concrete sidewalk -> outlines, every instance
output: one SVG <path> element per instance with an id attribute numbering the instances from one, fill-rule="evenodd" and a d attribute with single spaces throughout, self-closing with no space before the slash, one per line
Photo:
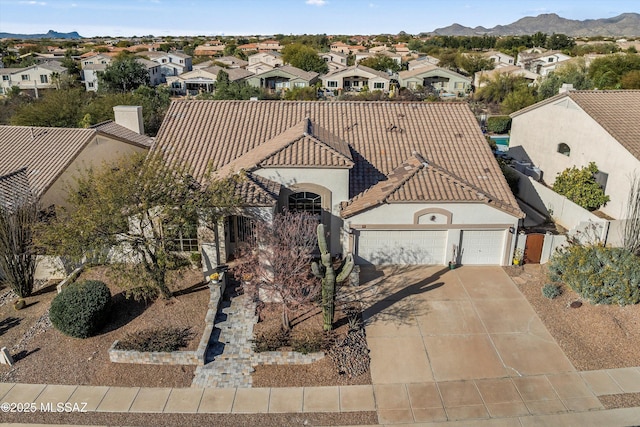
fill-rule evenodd
<path id="1" fill-rule="evenodd" d="M 293 388 L 174 388 L 103 387 L 0 383 L 0 402 L 34 404 L 37 411 L 50 411 L 53 406 L 66 403 L 87 411 L 130 413 L 232 414 L 333 413 L 376 411 L 381 425 L 404 424 L 426 426 L 627 426 L 640 424 L 640 408 L 604 410 L 598 396 L 640 392 L 640 367 L 583 372 L 576 371 L 513 282 L 500 267 L 463 267 L 456 270 L 422 267 L 392 267 L 380 270 L 364 268 L 362 272 L 362 285 L 357 291 L 365 303 L 366 330 L 371 353 L 371 372 L 373 385 Z"/>

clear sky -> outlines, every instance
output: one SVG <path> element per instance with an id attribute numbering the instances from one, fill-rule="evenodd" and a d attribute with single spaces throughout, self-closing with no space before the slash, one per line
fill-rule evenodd
<path id="1" fill-rule="evenodd" d="M 469 27 L 482 26 L 487 28 L 511 23 L 523 17 L 553 12 L 565 18 L 582 20 L 613 17 L 626 12 L 640 13 L 640 0 L 0 0 L 0 32 L 21 33 L 45 33 L 50 29 L 60 32 L 76 31 L 82 36 L 206 35 L 311 34 L 373 34 L 406 32 L 412 34 L 427 32 L 456 23 Z"/>

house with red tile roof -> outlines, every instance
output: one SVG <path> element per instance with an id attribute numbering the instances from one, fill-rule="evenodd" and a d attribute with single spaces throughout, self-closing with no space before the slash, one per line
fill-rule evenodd
<path id="1" fill-rule="evenodd" d="M 614 219 L 624 219 L 632 177 L 640 175 L 640 90 L 597 90 L 593 91 L 569 90 L 511 114 L 512 121 L 509 145 L 509 155 L 522 162 L 529 162 L 542 171 L 542 180 L 549 185 L 553 185 L 556 176 L 567 168 L 587 166 L 591 162 L 595 162 L 599 169 L 596 179 L 611 200 L 599 210 Z"/>
<path id="2" fill-rule="evenodd" d="M 205 184 L 211 167 L 219 178 L 241 173 L 243 179 L 236 189 L 244 202 L 243 209 L 220 225 L 217 238 L 200 236 L 205 260 L 213 265 L 226 262 L 238 243 L 248 238 L 249 223 L 257 216 L 267 218 L 284 209 L 310 212 L 330 230 L 329 244 L 332 254 L 353 253 L 360 264 L 445 264 L 454 257 L 461 264 L 510 265 L 519 220 L 523 215 L 468 105 L 463 103 L 321 102 L 289 101 L 215 101 L 177 100 L 170 105 L 152 151 L 163 152 L 168 161 L 187 165 L 193 177 Z"/>

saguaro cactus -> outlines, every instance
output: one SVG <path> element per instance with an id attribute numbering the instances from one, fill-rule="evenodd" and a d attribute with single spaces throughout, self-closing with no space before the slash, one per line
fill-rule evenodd
<path id="1" fill-rule="evenodd" d="M 314 275 L 322 280 L 322 296 L 323 326 L 324 330 L 328 331 L 332 329 L 335 308 L 334 305 L 336 283 L 344 281 L 350 274 L 354 265 L 352 254 L 347 255 L 338 271 L 334 269 L 331 257 L 331 253 L 328 250 L 323 223 L 317 226 L 317 232 L 318 244 L 321 255 L 320 263 L 312 262 L 312 271 Z"/>

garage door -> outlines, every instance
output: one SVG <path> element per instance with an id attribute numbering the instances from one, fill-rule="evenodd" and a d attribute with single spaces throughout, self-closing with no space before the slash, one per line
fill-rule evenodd
<path id="1" fill-rule="evenodd" d="M 462 250 L 461 255 L 461 263 L 464 265 L 501 265 L 502 261 L 504 242 L 506 230 L 463 230 L 461 238 L 461 246 Z"/>
<path id="2" fill-rule="evenodd" d="M 391 231 L 361 230 L 357 238 L 356 247 L 356 259 L 358 263 L 365 263 L 378 265 L 399 264 L 437 264 L 441 265 L 445 263 L 447 231 L 417 230 L 413 231 L 405 230 Z"/>

